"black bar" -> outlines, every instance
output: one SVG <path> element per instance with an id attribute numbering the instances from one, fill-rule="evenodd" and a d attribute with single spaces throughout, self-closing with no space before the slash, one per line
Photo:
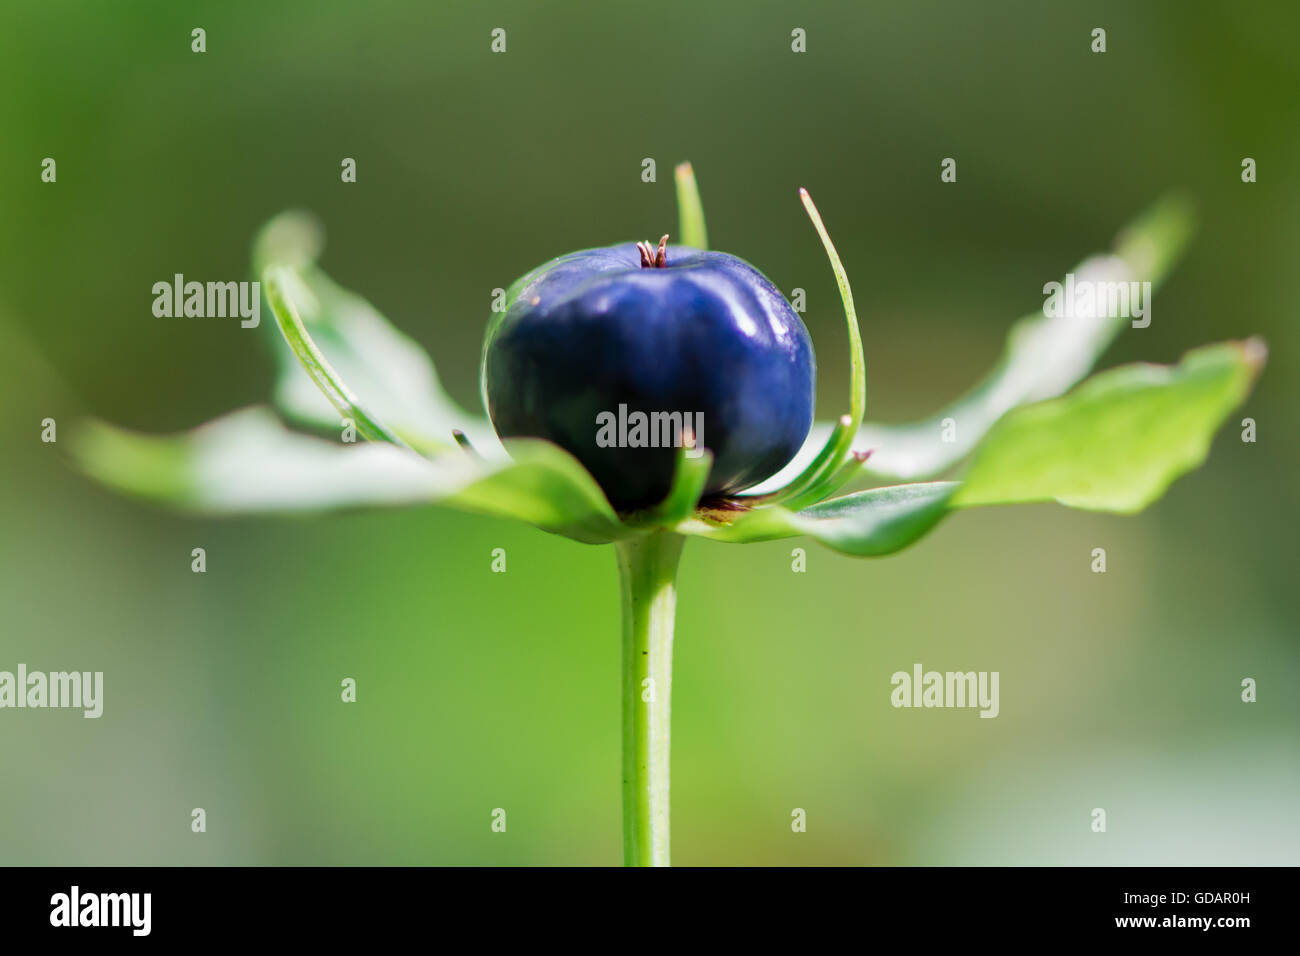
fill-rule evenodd
<path id="1" fill-rule="evenodd" d="M 1276 868 L 874 868 L 815 873 L 724 871 L 698 884 L 692 871 L 659 877 L 564 871 L 413 868 L 11 868 L 0 870 L 0 914 L 7 944 L 32 937 L 48 943 L 73 938 L 80 944 L 151 939 L 167 943 L 363 939 L 400 941 L 415 930 L 435 944 L 454 926 L 494 936 L 498 931 L 531 919 L 535 939 L 602 932 L 626 922 L 633 938 L 651 932 L 646 902 L 655 898 L 654 917 L 666 926 L 705 919 L 716 932 L 765 932 L 779 923 L 796 932 L 820 933 L 832 928 L 876 940 L 891 932 L 924 944 L 936 939 L 1032 941 L 1130 937 L 1140 942 L 1232 941 L 1286 932 L 1294 871 Z M 51 925 L 69 919 L 74 885 L 80 902 L 78 918 L 118 913 L 118 926 Z M 148 935 L 143 934 L 144 897 L 103 899 L 102 894 L 149 894 Z"/>

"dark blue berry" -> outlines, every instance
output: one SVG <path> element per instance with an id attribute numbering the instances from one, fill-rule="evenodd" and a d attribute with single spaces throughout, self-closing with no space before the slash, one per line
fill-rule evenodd
<path id="1" fill-rule="evenodd" d="M 670 487 L 677 453 L 674 447 L 601 447 L 611 437 L 601 424 L 635 422 L 637 411 L 660 426 L 638 436 L 632 428 L 621 438 L 662 441 L 668 414 L 679 413 L 687 428 L 702 424 L 699 444 L 715 455 L 705 497 L 719 498 L 735 494 L 772 475 L 791 460 L 810 430 L 814 411 L 815 357 L 804 323 L 770 281 L 745 261 L 727 254 L 661 244 L 658 248 L 632 243 L 575 252 L 541 266 L 517 282 L 509 308 L 490 325 L 484 350 L 483 383 L 489 414 L 500 438 L 528 436 L 550 440 L 570 452 L 591 472 L 615 508 L 633 511 L 662 501 Z"/>

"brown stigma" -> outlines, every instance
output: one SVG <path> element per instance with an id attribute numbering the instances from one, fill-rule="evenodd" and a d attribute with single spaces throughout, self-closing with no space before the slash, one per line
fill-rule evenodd
<path id="1" fill-rule="evenodd" d="M 646 241 L 637 242 L 637 248 L 640 254 L 640 264 L 642 268 L 666 268 L 666 245 L 669 237 L 666 233 L 659 241 L 657 250 Z"/>

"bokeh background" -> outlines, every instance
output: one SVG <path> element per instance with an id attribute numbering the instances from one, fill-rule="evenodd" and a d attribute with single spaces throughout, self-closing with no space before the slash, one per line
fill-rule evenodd
<path id="1" fill-rule="evenodd" d="M 816 195 L 855 284 L 869 363 L 869 416 L 880 421 L 923 416 L 958 394 L 994 363 L 1011 320 L 1041 305 L 1041 291 L 1164 191 L 1182 187 L 1199 206 L 1197 241 L 1155 303 L 1151 328 L 1124 333 L 1102 362 L 1173 360 L 1193 345 L 1259 333 L 1271 344 L 1271 363 L 1244 412 L 1258 420 L 1258 443 L 1244 444 L 1230 421 L 1207 463 L 1143 515 L 1127 519 L 1043 506 L 965 512 L 895 559 L 855 561 L 808 544 L 808 573 L 791 573 L 791 541 L 744 547 L 690 543 L 681 570 L 674 709 L 674 861 L 683 864 L 1300 863 L 1297 606 L 1296 284 L 1300 204 L 1296 9 L 1254 3 L 573 3 L 283 2 L 256 4 L 6 0 L 0 29 L 0 668 L 104 670 L 105 716 L 93 722 L 72 711 L 0 711 L 0 864 L 603 864 L 620 862 L 617 596 L 613 554 L 508 523 L 431 509 L 292 520 L 193 520 L 108 494 L 68 467 L 66 438 L 88 413 L 145 431 L 175 431 L 269 396 L 272 364 L 262 338 L 225 319 L 155 319 L 150 286 L 179 272 L 198 279 L 245 279 L 253 231 L 287 206 L 315 210 L 330 231 L 323 266 L 431 350 L 449 392 L 471 406 L 491 292 L 555 253 L 674 230 L 673 162 L 694 160 L 715 246 L 752 260 L 783 289 L 807 288 L 823 416 L 840 411 L 848 361 L 833 280 L 794 194 L 801 184 Z M 1001 715 L 891 709 L 889 674 L 912 666 L 1001 671 Z M 340 704 L 339 681 L 357 678 L 359 702 Z M 958 183 L 940 184 L 939 161 L 958 159 Z M 1109 573 L 1090 573 L 1090 550 L 1107 548 Z M 358 183 L 340 183 L 341 158 L 357 158 Z M 45 416 L 58 419 L 59 443 L 39 442 Z M 190 550 L 207 548 L 207 574 L 190 573 Z M 507 54 L 489 53 L 492 28 L 507 29 Z M 1258 160 L 1258 184 L 1239 181 L 1244 156 Z M 1091 808 L 1108 810 L 1108 833 L 1090 832 Z M 57 184 L 39 182 L 43 157 L 57 158 Z M 208 833 L 190 832 L 192 807 L 207 810 Z M 1259 680 L 1258 703 L 1239 701 L 1246 676 Z M 1108 30 L 1108 52 L 1089 52 L 1095 26 Z M 495 547 L 507 549 L 508 573 L 489 573 Z M 792 808 L 808 811 L 808 833 L 791 833 Z M 790 52 L 792 28 L 807 30 L 807 54 Z M 191 53 L 190 29 L 202 26 L 209 51 Z M 494 807 L 508 810 L 507 833 L 490 832 Z M 658 182 L 641 182 L 642 158 L 657 159 Z"/>

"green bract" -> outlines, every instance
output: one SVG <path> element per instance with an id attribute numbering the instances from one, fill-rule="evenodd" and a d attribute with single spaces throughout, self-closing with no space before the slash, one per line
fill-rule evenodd
<path id="1" fill-rule="evenodd" d="M 800 195 L 830 260 L 843 300 L 850 346 L 851 392 L 838 419 L 818 424 L 791 466 L 723 511 L 698 508 L 712 458 L 679 452 L 672 490 L 663 502 L 639 513 L 617 514 L 583 466 L 557 446 L 534 438 L 500 443 L 484 415 L 461 409 L 442 392 L 430 358 L 362 299 L 334 284 L 315 264 L 322 240 L 315 222 L 300 214 L 283 214 L 265 227 L 255 243 L 254 264 L 285 341 L 274 399 L 280 415 L 265 406 L 239 411 L 178 436 L 137 435 L 100 422 L 85 425 L 74 447 L 85 472 L 122 491 L 197 511 L 221 513 L 297 512 L 349 507 L 439 504 L 527 522 L 585 543 L 616 543 L 623 594 L 624 859 L 633 864 L 668 863 L 668 730 L 676 567 L 685 535 L 736 543 L 807 535 L 844 554 L 879 557 L 911 545 L 954 510 L 982 505 L 1048 501 L 1096 511 L 1135 512 L 1156 499 L 1175 478 L 1203 462 L 1214 432 L 1249 393 L 1267 355 L 1258 339 L 1193 350 L 1174 366 L 1127 365 L 1099 374 L 1073 390 L 1129 319 L 1028 316 L 1013 326 L 1002 361 L 982 383 L 928 420 L 908 425 L 865 424 L 866 367 L 848 278 L 810 196 Z M 1112 254 L 1087 260 L 1075 270 L 1096 282 L 1162 281 L 1191 233 L 1185 206 L 1166 199 L 1122 233 Z M 677 171 L 681 240 L 702 250 L 708 242 L 693 171 L 684 163 Z M 320 433 L 349 425 L 368 442 L 353 444 L 290 430 L 285 421 Z M 856 483 L 877 487 L 839 494 Z M 507 308 L 522 281 L 507 290 Z M 642 697 L 649 680 L 657 693 Z"/>

